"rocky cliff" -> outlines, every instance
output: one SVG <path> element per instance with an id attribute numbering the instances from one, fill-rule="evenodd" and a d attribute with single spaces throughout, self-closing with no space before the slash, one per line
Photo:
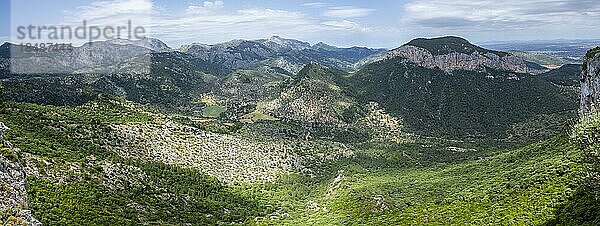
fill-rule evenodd
<path id="1" fill-rule="evenodd" d="M 522 59 L 506 53 L 483 49 L 470 43 L 464 39 L 456 37 L 442 37 L 444 38 L 426 39 L 416 39 L 400 47 L 389 52 L 387 58 L 389 59 L 399 57 L 405 58 L 409 61 L 428 68 L 438 68 L 448 73 L 458 70 L 480 71 L 484 71 L 486 67 L 494 69 L 519 73 L 528 73 L 529 70 L 526 64 Z"/>
<path id="2" fill-rule="evenodd" d="M 586 55 L 584 63 L 583 68 L 581 79 L 581 102 L 580 115 L 588 115 L 598 110 L 598 101 L 600 101 L 600 47 L 590 50 Z"/>
<path id="3" fill-rule="evenodd" d="M 4 124 L 0 122 L 0 207 L 0 225 L 42 225 L 36 219 L 35 220 L 28 209 L 29 202 L 27 197 L 27 193 L 26 189 L 27 185 L 26 175 L 24 170 L 20 163 L 15 150 L 9 142 L 3 139 L 3 132 L 9 129 Z"/>

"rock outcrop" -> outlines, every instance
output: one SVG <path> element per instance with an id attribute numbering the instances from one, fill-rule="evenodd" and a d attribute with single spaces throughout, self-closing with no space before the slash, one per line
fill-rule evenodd
<path id="1" fill-rule="evenodd" d="M 9 129 L 4 124 L 0 122 L 0 207 L 0 225 L 43 225 L 34 218 L 28 208 L 29 203 L 26 190 L 27 184 L 26 175 L 24 170 L 20 163 L 15 150 L 9 142 L 3 139 L 3 132 Z"/>
<path id="2" fill-rule="evenodd" d="M 468 54 L 456 52 L 439 55 L 435 55 L 423 48 L 409 45 L 405 45 L 388 53 L 388 59 L 397 57 L 401 57 L 405 58 L 409 61 L 428 68 L 438 68 L 448 73 L 458 70 L 481 71 L 485 70 L 486 67 L 499 70 L 508 71 L 512 71 L 518 73 L 528 73 L 528 68 L 524 61 L 521 59 L 511 55 L 500 56 L 493 53 L 485 53 L 475 52 Z"/>
<path id="3" fill-rule="evenodd" d="M 584 63 L 583 68 L 581 79 L 581 102 L 580 113 L 582 116 L 589 115 L 599 110 L 600 92 L 600 47 L 590 50 L 586 55 Z"/>
<path id="4" fill-rule="evenodd" d="M 494 51 L 481 48 L 470 43 L 466 40 L 458 37 L 441 37 L 443 38 L 425 39 L 416 39 L 400 47 L 389 52 L 387 58 L 388 59 L 399 57 L 405 58 L 409 61 L 428 68 L 438 68 L 448 73 L 458 70 L 483 71 L 487 68 L 505 71 L 510 71 L 518 73 L 528 73 L 529 69 L 525 61 L 507 53 Z"/>
<path id="5" fill-rule="evenodd" d="M 583 70 L 581 73 L 581 104 L 580 113 L 582 116 L 589 115 L 597 111 L 598 111 L 600 98 L 600 47 L 595 47 L 597 48 L 591 50 L 586 54 L 584 63 L 583 64 Z"/>

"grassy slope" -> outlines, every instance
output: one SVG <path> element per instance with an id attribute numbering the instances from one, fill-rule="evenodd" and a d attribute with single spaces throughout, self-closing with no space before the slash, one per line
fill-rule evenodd
<path id="1" fill-rule="evenodd" d="M 366 168 L 359 165 L 345 166 L 339 183 L 332 183 L 333 179 L 307 187 L 301 186 L 294 192 L 283 192 L 277 189 L 275 195 L 281 202 L 290 203 L 304 188 L 306 194 L 310 194 L 306 200 L 298 203 L 296 214 L 293 219 L 280 220 L 274 223 L 295 224 L 307 223 L 324 224 L 367 224 L 386 225 L 443 224 L 525 224 L 529 225 L 543 223 L 554 218 L 555 207 L 564 202 L 573 192 L 577 173 L 582 168 L 575 162 L 579 157 L 578 152 L 565 135 L 544 141 L 482 160 L 437 167 L 382 168 Z M 315 211 L 301 204 L 311 201 L 317 204 L 321 210 Z M 278 188 L 287 191 L 289 184 L 284 183 Z"/>
<path id="2" fill-rule="evenodd" d="M 558 211 L 557 217 L 552 221 L 548 222 L 548 225 L 600 225 L 600 133 L 600 112 L 594 115 L 583 119 L 575 128 L 572 139 L 578 143 L 580 148 L 583 152 L 583 165 L 587 169 L 581 174 L 580 184 L 582 185 L 568 202 L 562 205 Z"/>

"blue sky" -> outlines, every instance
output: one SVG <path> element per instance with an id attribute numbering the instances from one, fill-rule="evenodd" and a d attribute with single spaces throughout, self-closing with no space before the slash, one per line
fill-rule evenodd
<path id="1" fill-rule="evenodd" d="M 70 1 L 48 0 L 0 0 L 0 41 L 13 40 L 17 26 L 36 25 L 69 25 L 76 26 L 84 20 L 99 26 L 122 24 L 129 19 L 138 26 L 145 27 L 150 36 L 161 39 L 174 48 L 190 42 L 215 43 L 238 38 L 247 39 L 266 38 L 275 35 L 303 40 L 313 43 L 321 41 L 340 46 L 363 46 L 393 48 L 415 37 L 428 37 L 446 35 L 459 35 L 476 42 L 510 40 L 571 39 L 590 39 L 600 37 L 600 4 L 595 0 L 479 0 L 427 0 L 333 1 L 321 0 L 305 1 L 293 0 L 289 1 L 273 0 L 256 1 L 210 0 L 206 1 L 190 0 L 175 1 L 161 0 L 92 0 Z"/>

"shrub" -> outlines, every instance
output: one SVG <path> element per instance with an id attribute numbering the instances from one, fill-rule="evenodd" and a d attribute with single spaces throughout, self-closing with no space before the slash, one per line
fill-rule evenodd
<path id="1" fill-rule="evenodd" d="M 18 161 L 18 157 L 17 155 L 12 149 L 3 147 L 1 148 L 0 149 L 0 154 L 5 157 L 12 161 Z"/>

